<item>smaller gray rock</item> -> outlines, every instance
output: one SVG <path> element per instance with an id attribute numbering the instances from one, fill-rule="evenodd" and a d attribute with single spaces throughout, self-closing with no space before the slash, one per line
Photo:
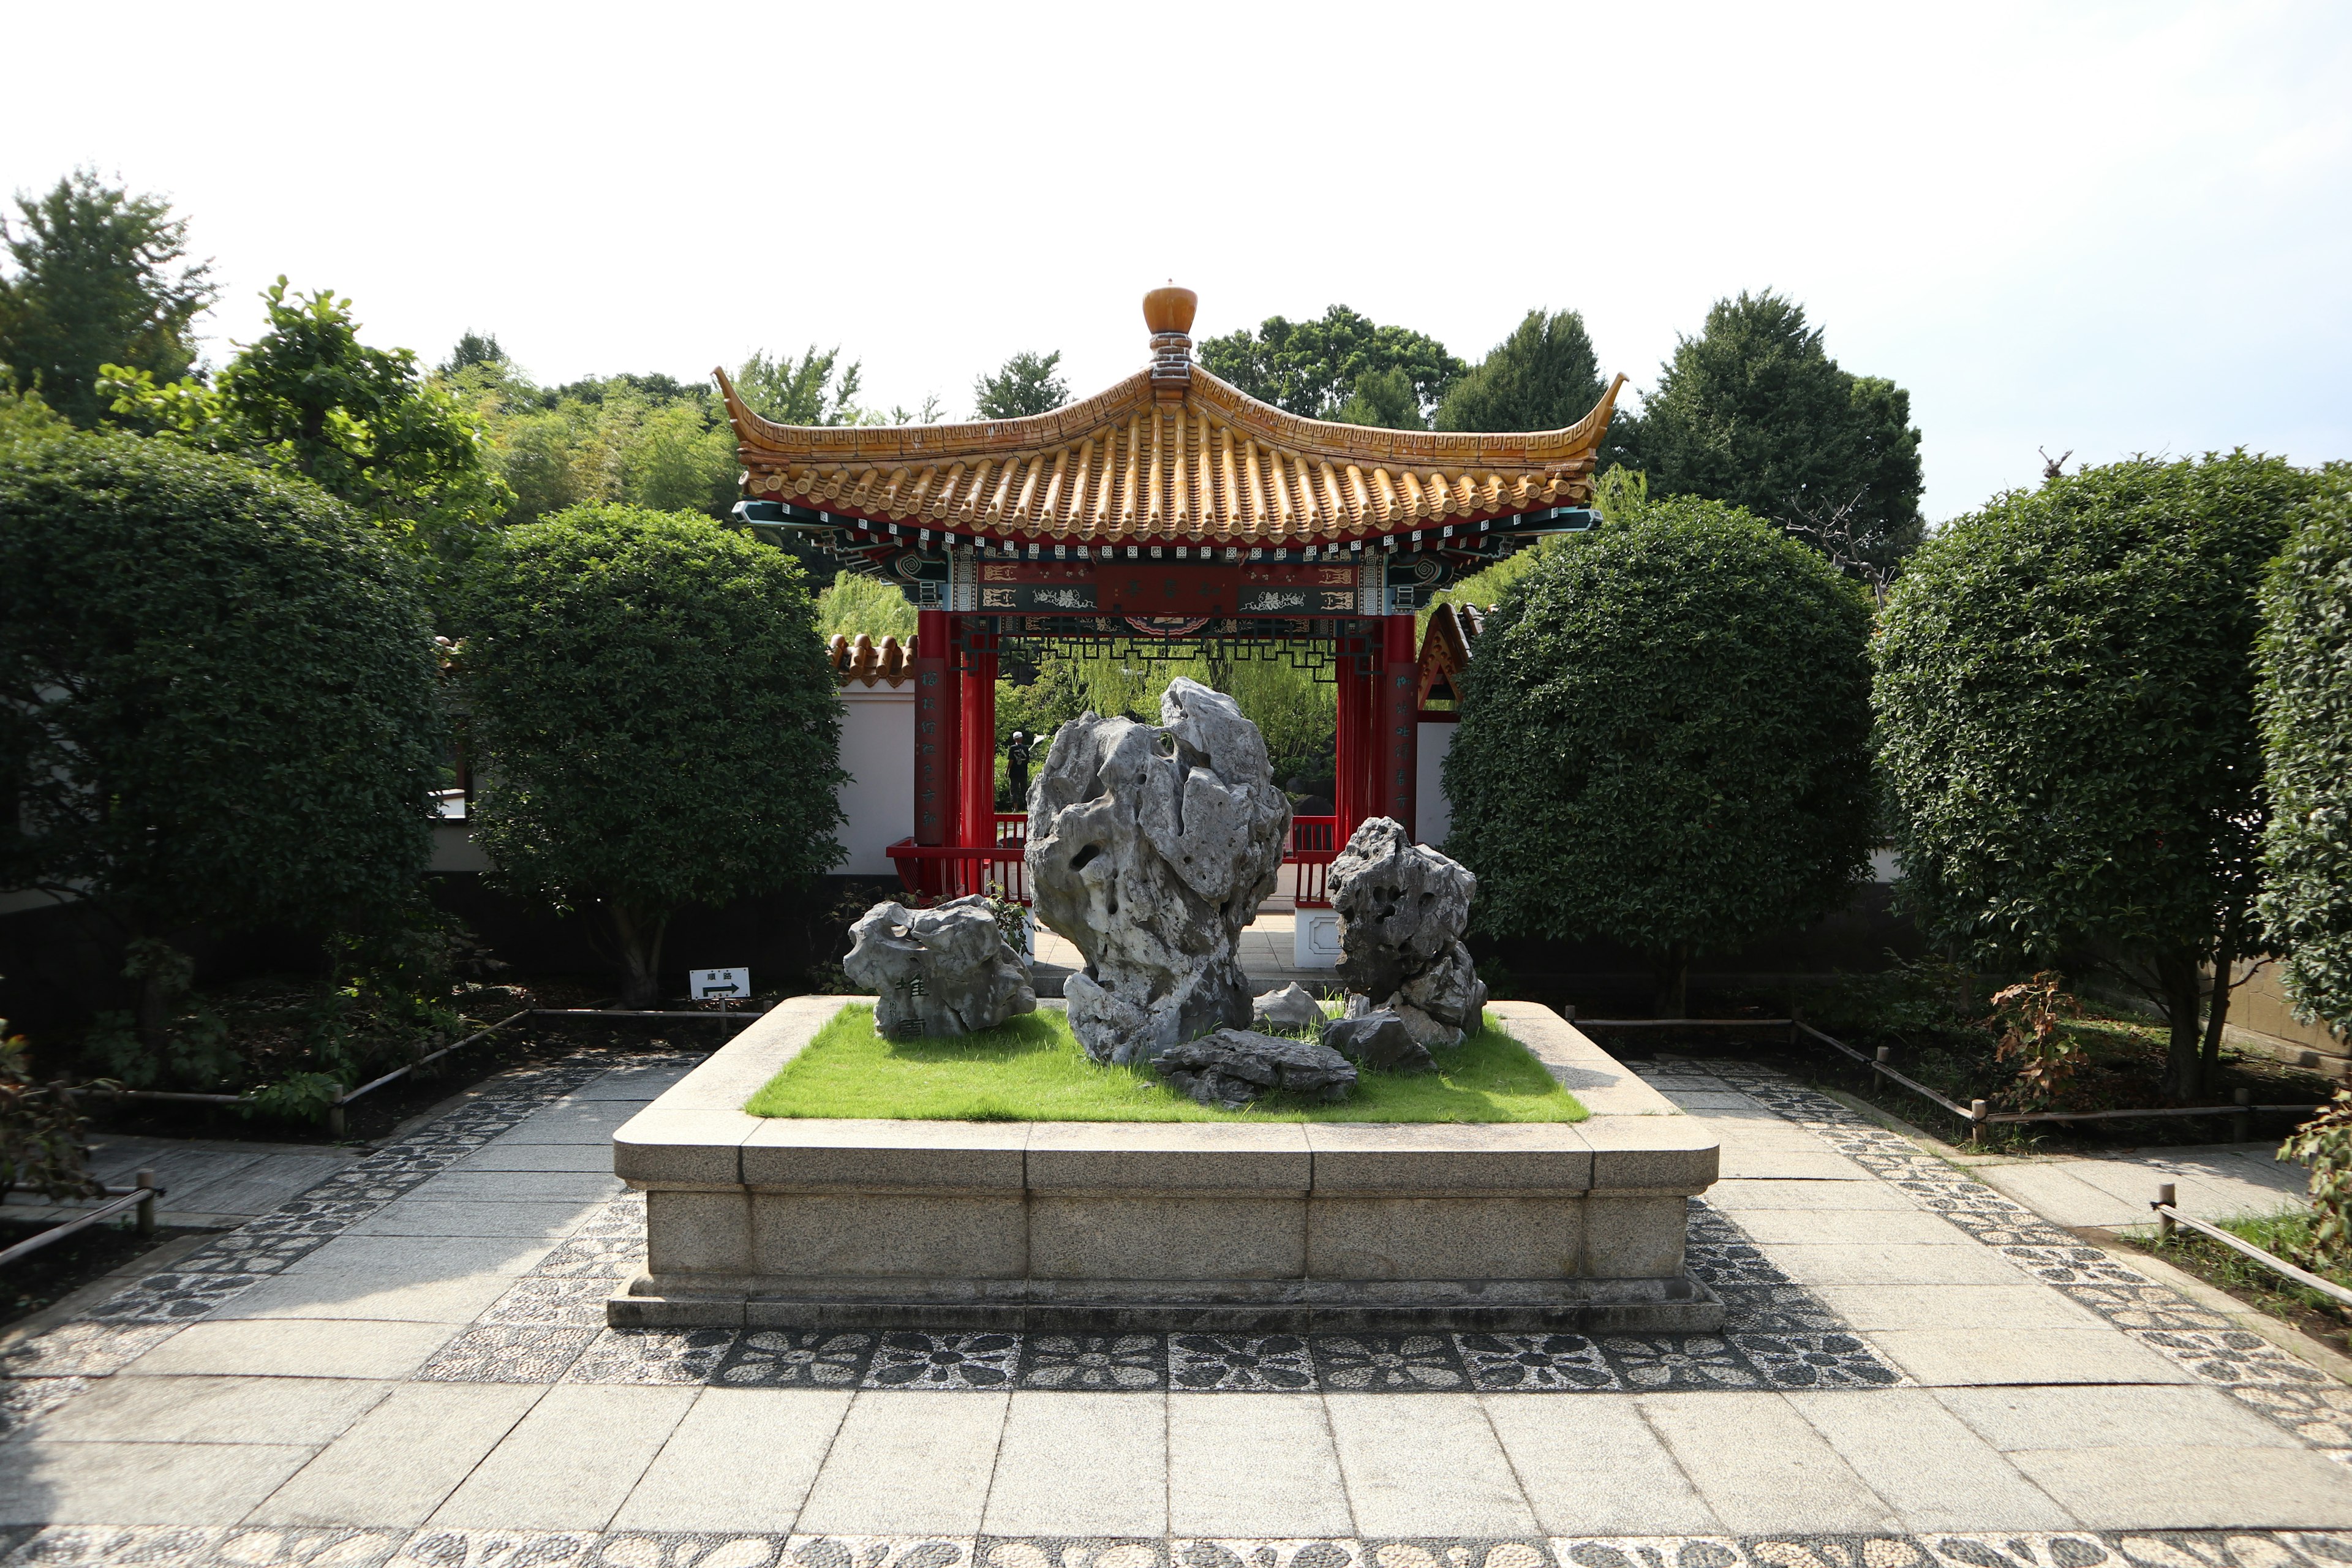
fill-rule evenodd
<path id="1" fill-rule="evenodd" d="M 1326 1023 L 1320 1031 L 1320 1042 L 1362 1067 L 1376 1070 L 1403 1074 L 1434 1071 L 1435 1061 L 1398 1015 L 1386 1009 L 1359 1013 Z"/>
<path id="2" fill-rule="evenodd" d="M 849 978 L 877 994 L 876 1027 L 888 1037 L 954 1037 L 994 1027 L 1010 1016 L 1036 1009 L 1032 972 L 1026 960 L 1005 942 L 989 900 L 974 895 L 916 911 L 890 900 L 876 904 L 852 926 L 853 947 L 842 963 Z"/>
<path id="3" fill-rule="evenodd" d="M 1357 1068 L 1338 1052 L 1320 1043 L 1228 1028 L 1170 1047 L 1154 1058 L 1153 1066 L 1175 1089 L 1202 1104 L 1238 1110 L 1264 1093 L 1278 1089 L 1332 1103 L 1347 1100 L 1358 1079 Z"/>
<path id="4" fill-rule="evenodd" d="M 1310 993 L 1295 981 L 1283 987 L 1256 996 L 1254 1002 L 1253 1026 L 1286 1029 L 1318 1027 L 1326 1020 L 1321 1005 Z"/>

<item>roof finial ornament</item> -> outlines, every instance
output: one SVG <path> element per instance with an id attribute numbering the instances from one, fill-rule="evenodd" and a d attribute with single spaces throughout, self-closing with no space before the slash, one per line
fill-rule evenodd
<path id="1" fill-rule="evenodd" d="M 1166 286 L 1148 291 L 1143 302 L 1146 321 L 1152 333 L 1150 378 L 1157 401 L 1181 401 L 1189 385 L 1191 371 L 1191 331 L 1199 300 L 1195 291 L 1172 285 L 1172 280 Z"/>

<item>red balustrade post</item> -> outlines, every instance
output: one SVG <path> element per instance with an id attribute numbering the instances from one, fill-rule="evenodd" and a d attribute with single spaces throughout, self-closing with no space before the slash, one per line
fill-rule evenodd
<path id="1" fill-rule="evenodd" d="M 916 689 L 915 741 L 915 841 L 919 845 L 949 845 L 957 842 L 958 794 L 956 782 L 961 725 L 961 706 L 951 646 L 957 618 L 938 610 L 919 611 L 914 668 Z M 943 884 L 937 861 L 926 861 L 921 871 L 922 891 L 937 893 Z"/>
<path id="2" fill-rule="evenodd" d="M 1381 761 L 1374 815 L 1389 816 L 1402 825 L 1410 837 L 1416 837 L 1418 691 L 1418 658 L 1414 646 L 1415 616 L 1411 613 L 1383 616 L 1380 674 L 1379 710 L 1381 732 Z"/>

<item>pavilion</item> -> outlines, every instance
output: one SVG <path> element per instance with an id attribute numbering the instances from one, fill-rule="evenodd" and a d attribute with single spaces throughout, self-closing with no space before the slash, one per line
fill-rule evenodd
<path id="1" fill-rule="evenodd" d="M 1302 418 L 1256 400 L 1193 363 L 1190 334 L 1197 297 L 1172 286 L 1146 296 L 1150 366 L 1095 396 L 1041 416 L 992 422 L 893 427 L 780 426 L 755 414 L 718 371 L 744 469 L 738 516 L 761 536 L 812 542 L 854 570 L 895 583 L 917 606 L 914 835 L 890 852 L 912 888 L 951 894 L 1017 879 L 1021 817 L 994 810 L 994 688 L 1000 654 L 1008 647 L 1160 659 L 1198 651 L 1269 649 L 1337 685 L 1338 738 L 1333 816 L 1298 820 L 1292 858 L 1326 861 L 1360 822 L 1378 815 L 1414 823 L 1417 729 L 1427 696 L 1460 671 L 1475 626 L 1447 616 L 1417 650 L 1414 613 L 1440 587 L 1549 533 L 1591 528 L 1594 460 L 1623 377 L 1575 425 L 1549 432 L 1476 434 L 1386 429 Z"/>

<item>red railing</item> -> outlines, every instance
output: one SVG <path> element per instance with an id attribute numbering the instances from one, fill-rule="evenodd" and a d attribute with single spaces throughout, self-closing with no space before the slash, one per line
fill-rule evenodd
<path id="1" fill-rule="evenodd" d="M 995 813 L 996 843 L 987 846 L 925 846 L 907 837 L 887 847 L 904 887 L 908 892 L 948 900 L 984 892 L 1028 906 L 1024 856 L 1028 826 L 1025 813 Z M 1328 868 L 1338 853 L 1336 816 L 1294 817 L 1283 863 L 1296 866 L 1295 904 L 1302 908 L 1330 908 L 1326 886 Z"/>
<path id="2" fill-rule="evenodd" d="M 1297 866 L 1294 888 L 1294 905 L 1297 908 L 1330 908 L 1327 886 L 1328 868 L 1338 853 L 1336 816 L 1294 816 L 1285 864 Z"/>

